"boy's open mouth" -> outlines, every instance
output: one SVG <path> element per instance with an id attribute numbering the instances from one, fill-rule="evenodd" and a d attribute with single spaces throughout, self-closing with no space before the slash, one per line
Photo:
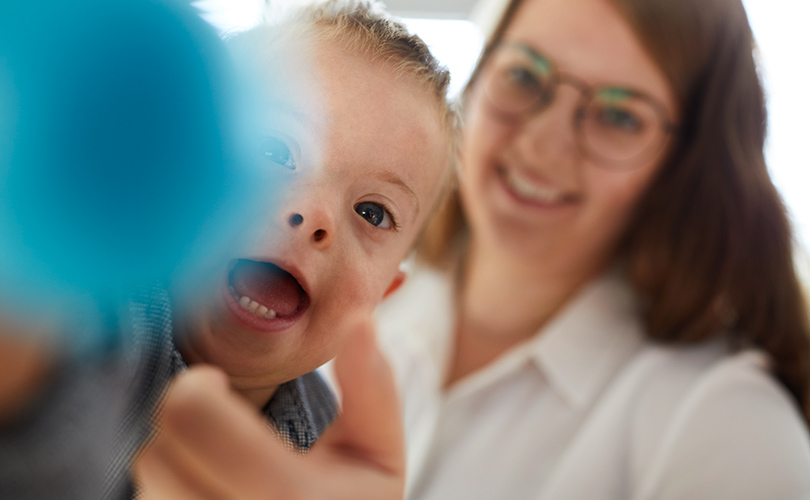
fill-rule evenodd
<path id="1" fill-rule="evenodd" d="M 244 259 L 239 259 L 229 273 L 228 278 L 230 290 L 241 307 L 258 318 L 267 319 L 284 318 L 292 316 L 308 305 L 308 298 L 306 292 L 292 275 L 283 269 L 269 262 L 261 262 Z"/>

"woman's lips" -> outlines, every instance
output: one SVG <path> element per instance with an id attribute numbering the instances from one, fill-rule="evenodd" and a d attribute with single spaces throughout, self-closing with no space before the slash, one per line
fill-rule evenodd
<path id="1" fill-rule="evenodd" d="M 548 185 L 542 185 L 526 177 L 521 175 L 516 170 L 499 167 L 496 170 L 499 181 L 504 190 L 514 199 L 522 204 L 545 208 L 553 208 L 566 206 L 572 202 L 574 197 L 564 192 L 558 188 Z"/>

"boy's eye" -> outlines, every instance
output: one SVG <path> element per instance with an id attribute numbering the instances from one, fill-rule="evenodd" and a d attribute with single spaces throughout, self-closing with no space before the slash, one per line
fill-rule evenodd
<path id="1" fill-rule="evenodd" d="M 284 167 L 291 170 L 296 170 L 296 162 L 293 154 L 285 141 L 277 137 L 269 136 L 262 141 L 261 150 L 266 159 L 273 163 Z"/>
<path id="2" fill-rule="evenodd" d="M 392 219 L 388 211 L 380 204 L 373 202 L 362 202 L 355 205 L 354 208 L 355 212 L 365 219 L 369 223 L 374 226 L 384 229 L 392 228 Z"/>

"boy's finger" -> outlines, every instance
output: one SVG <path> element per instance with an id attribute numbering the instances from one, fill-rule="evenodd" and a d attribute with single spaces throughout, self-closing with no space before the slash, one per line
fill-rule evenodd
<path id="1" fill-rule="evenodd" d="M 184 412 L 196 413 L 205 418 L 205 411 L 200 411 L 206 399 L 220 400 L 229 389 L 227 378 L 221 371 L 208 367 L 196 367 L 176 377 L 164 398 L 156 425 L 155 435 L 139 454 L 133 465 L 133 473 L 135 477 L 140 499 L 185 498 L 205 499 L 228 498 L 229 494 L 227 479 L 217 474 L 211 474 L 209 460 L 204 454 L 197 453 L 188 446 L 186 434 L 178 432 Z M 219 435 L 225 434 L 212 428 L 207 431 Z"/>
<path id="2" fill-rule="evenodd" d="M 283 498 L 289 487 L 299 481 L 304 483 L 300 458 L 286 449 L 248 403 L 229 390 L 224 374 L 213 368 L 200 367 L 191 369 L 177 377 L 166 397 L 160 421 L 162 436 L 173 445 L 173 455 L 182 461 L 182 468 L 196 477 L 195 481 L 200 484 L 208 483 L 209 489 L 227 493 L 218 497 L 233 498 Z"/>
<path id="3" fill-rule="evenodd" d="M 342 414 L 316 445 L 312 452 L 318 453 L 327 448 L 338 449 L 372 464 L 385 474 L 400 477 L 404 476 L 404 453 L 403 428 L 399 400 L 392 372 L 377 346 L 375 333 L 370 320 L 364 320 L 355 331 L 350 334 L 335 361 L 335 373 L 342 392 Z"/>
<path id="4" fill-rule="evenodd" d="M 199 475 L 187 469 L 187 465 L 175 455 L 176 452 L 163 436 L 159 436 L 138 456 L 133 465 L 133 475 L 137 491 L 136 498 L 141 500 L 176 499 L 207 499 L 222 498 L 221 494 L 213 493 L 210 485 L 201 484 Z"/>

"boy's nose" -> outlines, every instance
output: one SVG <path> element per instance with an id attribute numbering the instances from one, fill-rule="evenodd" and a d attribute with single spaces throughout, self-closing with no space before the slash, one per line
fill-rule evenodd
<path id="1" fill-rule="evenodd" d="M 334 228 L 331 219 L 327 213 L 322 210 L 314 209 L 307 212 L 306 216 L 299 212 L 294 212 L 289 215 L 287 222 L 291 228 L 309 233 L 308 237 L 316 245 L 322 249 L 328 248 L 331 244 L 334 232 Z"/>
<path id="2" fill-rule="evenodd" d="M 303 217 L 301 214 L 295 213 L 290 216 L 289 221 L 290 227 L 294 227 L 298 226 L 303 223 Z"/>

